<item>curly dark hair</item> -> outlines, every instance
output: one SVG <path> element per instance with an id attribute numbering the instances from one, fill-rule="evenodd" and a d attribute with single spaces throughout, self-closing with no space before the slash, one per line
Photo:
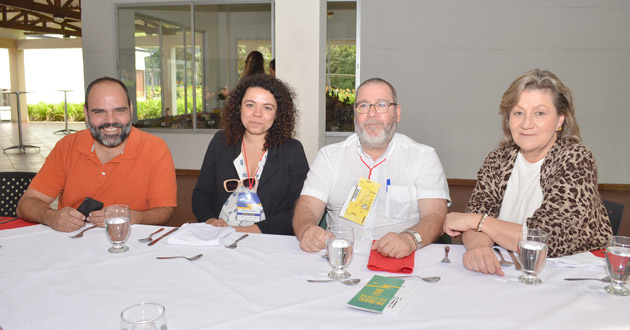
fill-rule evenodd
<path id="1" fill-rule="evenodd" d="M 267 75 L 255 75 L 242 78 L 237 86 L 230 92 L 230 96 L 221 116 L 221 126 L 225 131 L 225 138 L 228 144 L 232 145 L 240 143 L 245 133 L 245 128 L 241 120 L 241 102 L 248 88 L 257 87 L 267 90 L 273 95 L 277 104 L 275 120 L 267 132 L 265 139 L 264 150 L 272 146 L 279 146 L 294 135 L 295 123 L 298 116 L 298 112 L 293 99 L 295 95 L 289 86 L 280 80 Z"/>

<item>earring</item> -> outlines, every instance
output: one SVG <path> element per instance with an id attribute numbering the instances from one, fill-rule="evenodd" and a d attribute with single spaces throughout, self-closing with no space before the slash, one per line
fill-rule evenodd
<path id="1" fill-rule="evenodd" d="M 559 132 L 562 131 L 562 126 L 558 127 L 557 131 Z"/>

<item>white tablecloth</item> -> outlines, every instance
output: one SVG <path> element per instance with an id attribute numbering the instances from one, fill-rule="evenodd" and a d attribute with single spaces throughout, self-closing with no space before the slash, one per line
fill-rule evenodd
<path id="1" fill-rule="evenodd" d="M 154 226 L 134 225 L 128 244 L 130 250 L 122 255 L 106 252 L 110 245 L 102 228 L 90 230 L 80 239 L 69 239 L 67 233 L 56 232 L 45 226 L 37 226 L 0 231 L 0 326 L 5 330 L 36 329 L 118 329 L 120 312 L 123 308 L 141 302 L 158 302 L 166 307 L 169 329 L 341 329 L 505 329 L 629 329 L 630 324 L 627 316 L 630 298 L 612 296 L 603 290 L 605 283 L 594 281 L 566 282 L 564 277 L 604 277 L 605 269 L 561 268 L 548 261 L 541 275 L 543 285 L 527 286 L 517 281 L 519 273 L 512 267 L 505 267 L 506 276 L 502 277 L 470 272 L 462 266 L 463 245 L 452 245 L 449 264 L 439 263 L 443 256 L 443 245 L 431 245 L 416 253 L 414 274 L 425 276 L 441 276 L 442 280 L 436 283 L 419 282 L 417 292 L 399 316 L 379 315 L 347 308 L 346 304 L 372 276 L 390 274 L 368 270 L 369 241 L 358 241 L 349 271 L 362 280 L 358 286 L 347 286 L 340 283 L 307 283 L 307 279 L 324 278 L 330 267 L 320 253 L 306 253 L 300 250 L 295 237 L 251 234 L 233 250 L 222 246 L 202 248 L 169 245 L 163 240 L 151 247 L 137 241 L 159 228 Z M 204 253 L 203 258 L 192 262 L 183 259 L 155 260 L 155 256 L 192 255 Z M 228 239 L 235 239 L 239 234 L 234 232 Z"/>

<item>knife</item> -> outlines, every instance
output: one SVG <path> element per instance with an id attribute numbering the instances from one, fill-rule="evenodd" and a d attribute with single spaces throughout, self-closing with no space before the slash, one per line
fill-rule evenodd
<path id="1" fill-rule="evenodd" d="M 148 242 L 148 246 L 151 246 L 155 244 L 163 238 L 174 232 L 179 229 L 179 227 L 175 227 L 161 236 L 149 243 Z"/>
<path id="2" fill-rule="evenodd" d="M 18 219 L 18 217 L 13 217 L 15 218 L 11 218 L 7 220 L 0 222 L 0 224 L 4 224 Z"/>
<path id="3" fill-rule="evenodd" d="M 521 266 L 517 258 L 515 258 L 513 251 L 509 250 L 507 250 L 510 256 L 511 257 L 514 264 L 516 270 L 521 270 Z"/>

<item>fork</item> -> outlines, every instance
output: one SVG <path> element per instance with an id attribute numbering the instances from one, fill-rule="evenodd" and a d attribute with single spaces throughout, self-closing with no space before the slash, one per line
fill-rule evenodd
<path id="1" fill-rule="evenodd" d="M 157 257 L 155 258 L 158 259 L 169 259 L 182 258 L 186 259 L 190 261 L 193 261 L 198 259 L 202 257 L 203 255 L 204 254 L 199 254 L 191 257 L 181 256 Z"/>
<path id="2" fill-rule="evenodd" d="M 249 236 L 247 235 L 249 234 L 244 234 L 244 235 L 240 237 L 235 241 L 231 244 L 229 245 L 225 245 L 226 248 L 235 249 L 237 247 L 237 243 L 241 240 Z"/>
<path id="3" fill-rule="evenodd" d="M 88 231 L 89 230 L 97 227 L 97 225 L 94 225 L 90 227 L 83 230 L 75 235 L 68 236 L 71 238 L 79 238 L 83 237 L 84 232 Z"/>
<path id="4" fill-rule="evenodd" d="M 445 255 L 443 259 L 442 258 L 441 263 L 451 263 L 450 259 L 448 257 L 449 251 L 450 253 L 450 246 L 446 245 L 448 246 L 445 246 Z"/>
<path id="5" fill-rule="evenodd" d="M 501 266 L 509 266 L 513 265 L 513 262 L 512 262 L 505 260 L 500 250 L 501 249 L 495 248 L 492 249 L 496 252 L 497 252 L 500 257 L 501 260 L 499 262 Z"/>

